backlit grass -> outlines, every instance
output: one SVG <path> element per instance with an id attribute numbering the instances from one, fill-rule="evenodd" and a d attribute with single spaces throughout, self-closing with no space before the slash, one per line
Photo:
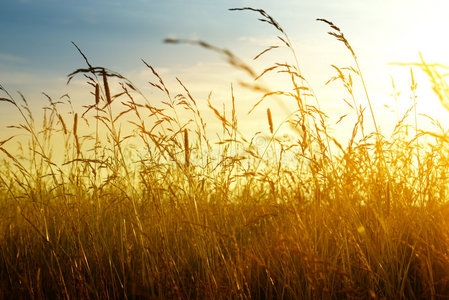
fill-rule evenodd
<path id="1" fill-rule="evenodd" d="M 88 105 L 79 111 L 71 108 L 76 100 L 66 96 L 56 100 L 49 98 L 40 123 L 23 95 L 12 95 L 1 85 L 1 104 L 16 107 L 18 119 L 14 129 L 22 134 L 0 142 L 2 157 L 0 172 L 0 298 L 21 299 L 61 298 L 86 299 L 126 298 L 135 299 L 249 299 L 342 299 L 429 299 L 449 296 L 449 274 L 448 137 L 436 121 L 432 132 L 418 128 L 415 104 L 399 119 L 392 134 L 386 137 L 380 130 L 355 52 L 340 29 L 328 20 L 318 19 L 330 28 L 330 34 L 345 45 L 355 64 L 344 69 L 333 66 L 335 74 L 329 81 L 343 86 L 347 92 L 348 117 L 354 120 L 351 139 L 342 142 L 328 122 L 326 112 L 321 110 L 318 99 L 300 69 L 295 51 L 281 25 L 262 9 L 236 9 L 255 13 L 279 33 L 278 44 L 269 46 L 257 55 L 257 59 L 282 47 L 291 52 L 291 63 L 275 63 L 258 72 L 229 51 L 201 41 L 169 40 L 165 42 L 195 44 L 221 54 L 233 66 L 255 79 L 238 85 L 254 92 L 254 110 L 268 104 L 264 132 L 245 136 L 240 129 L 237 114 L 239 100 L 231 93 L 227 109 L 215 106 L 209 98 L 207 111 L 202 111 L 186 85 L 178 79 L 180 93 L 171 92 L 158 72 L 143 60 L 153 76 L 149 81 L 161 98 L 154 99 L 145 95 L 127 78 L 111 70 L 93 65 L 75 44 L 87 65 L 68 75 L 69 80 L 84 78 L 92 95 Z M 449 94 L 445 78 L 438 71 L 438 66 L 422 62 L 416 65 L 428 74 L 436 92 L 444 104 Z M 273 120 L 268 100 L 296 104 L 296 111 L 287 111 L 289 117 L 277 125 Z M 274 90 L 262 81 L 268 76 L 285 76 L 290 89 Z M 203 114 L 214 114 L 222 129 L 211 137 Z M 280 127 L 291 127 L 295 136 L 283 137 L 277 134 Z M 364 89 L 362 100 L 353 92 L 356 85 Z M 12 147 L 14 140 L 21 142 L 19 149 Z M 411 94 L 417 88 L 412 81 Z"/>

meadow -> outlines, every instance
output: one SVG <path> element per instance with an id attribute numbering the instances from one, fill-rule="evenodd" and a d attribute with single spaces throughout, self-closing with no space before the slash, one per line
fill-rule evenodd
<path id="1" fill-rule="evenodd" d="M 270 45 L 255 56 L 256 60 L 282 48 L 291 53 L 291 63 L 275 63 L 258 72 L 231 52 L 202 41 L 167 39 L 167 43 L 189 43 L 219 53 L 231 65 L 255 79 L 238 85 L 254 93 L 254 109 L 266 109 L 265 128 L 248 136 L 243 135 L 237 116 L 238 100 L 232 94 L 226 107 L 218 107 L 209 99 L 207 112 L 199 109 L 198 101 L 182 81 L 178 80 L 180 93 L 171 92 L 159 72 L 146 62 L 142 62 L 152 74 L 149 83 L 162 97 L 153 100 L 124 76 L 106 68 L 92 65 L 85 53 L 74 44 L 87 65 L 68 75 L 68 82 L 82 78 L 92 95 L 88 105 L 78 112 L 72 105 L 76 100 L 67 95 L 55 100 L 50 97 L 41 117 L 36 117 L 25 96 L 11 93 L 1 85 L 0 105 L 14 107 L 20 120 L 10 129 L 20 133 L 0 142 L 0 299 L 382 299 L 449 299 L 449 212 L 447 179 L 449 175 L 449 136 L 435 119 L 432 131 L 418 127 L 415 96 L 407 112 L 399 117 L 392 133 L 387 136 L 382 133 L 358 61 L 355 50 L 337 25 L 325 19 L 318 19 L 338 43 L 343 43 L 354 63 L 346 68 L 333 67 L 335 74 L 328 83 L 343 87 L 347 93 L 347 115 L 353 122 L 351 138 L 344 143 L 337 137 L 299 65 L 288 35 L 279 23 L 263 10 L 242 8 L 254 14 L 277 31 L 278 44 Z M 440 64 L 428 64 L 423 60 L 413 66 L 427 74 L 435 92 L 445 105 L 449 92 Z M 293 103 L 295 108 L 282 123 L 274 123 L 270 104 L 273 99 L 281 103 Z M 261 81 L 269 76 L 285 76 L 289 89 L 275 91 Z M 213 114 L 222 128 L 211 136 L 203 114 Z M 289 127 L 294 134 L 286 137 L 278 134 L 280 127 Z M 411 72 L 410 94 L 417 89 Z M 354 93 L 356 86 L 364 91 L 362 98 Z"/>

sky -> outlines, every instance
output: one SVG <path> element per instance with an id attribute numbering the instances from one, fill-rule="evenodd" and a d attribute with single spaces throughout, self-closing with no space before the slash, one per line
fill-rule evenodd
<path id="1" fill-rule="evenodd" d="M 216 95 L 217 103 L 229 101 L 230 84 L 235 84 L 237 96 L 241 96 L 243 116 L 255 101 L 237 87 L 237 81 L 248 78 L 225 63 L 219 55 L 201 48 L 185 45 L 172 45 L 163 43 L 164 38 L 176 38 L 200 40 L 231 50 L 260 70 L 270 62 L 284 62 L 290 59 L 283 51 L 260 62 L 250 62 L 256 54 L 276 41 L 277 32 L 266 24 L 257 21 L 256 13 L 227 10 L 233 7 L 245 7 L 262 8 L 275 18 L 287 32 L 298 55 L 300 68 L 313 87 L 322 103 L 321 107 L 331 116 L 331 122 L 335 122 L 346 108 L 343 101 L 344 92 L 337 84 L 325 86 L 325 82 L 335 74 L 330 64 L 344 67 L 353 64 L 350 54 L 343 44 L 327 34 L 329 27 L 315 18 L 325 18 L 339 26 L 355 50 L 371 96 L 375 99 L 375 111 L 382 115 L 385 105 L 393 104 L 391 82 L 393 76 L 398 88 L 404 91 L 404 110 L 408 109 L 407 94 L 410 84 L 410 68 L 394 66 L 390 62 L 417 62 L 421 51 L 427 61 L 449 65 L 447 30 L 449 26 L 449 5 L 443 0 L 385 0 L 371 1 L 349 0 L 288 0 L 270 1 L 230 0 L 224 1 L 188 0 L 2 0 L 0 15 L 0 84 L 14 94 L 19 91 L 25 95 L 33 107 L 42 107 L 45 103 L 44 91 L 55 99 L 68 92 L 80 103 L 86 102 L 82 81 L 66 86 L 67 74 L 78 68 L 85 67 L 83 59 L 71 42 L 75 42 L 89 58 L 93 65 L 103 66 L 123 74 L 137 84 L 146 85 L 149 95 L 153 95 L 146 83 L 151 76 L 141 60 L 145 60 L 159 71 L 174 89 L 179 88 L 174 78 L 179 77 L 203 103 L 211 90 Z M 436 115 L 443 120 L 449 116 L 432 94 L 425 76 L 416 68 L 415 73 L 419 80 L 418 95 L 424 99 L 419 106 L 423 113 Z M 5 132 L 6 125 L 16 117 L 4 103 L 0 103 L 0 133 Z M 266 112 L 262 108 L 255 116 L 260 116 Z"/>

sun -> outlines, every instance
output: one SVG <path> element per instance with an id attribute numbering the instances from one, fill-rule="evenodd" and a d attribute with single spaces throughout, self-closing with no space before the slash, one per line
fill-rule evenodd
<path id="1" fill-rule="evenodd" d="M 389 98 L 384 106 L 394 113 L 394 118 L 388 117 L 383 121 L 394 126 L 399 122 L 404 122 L 420 129 L 424 131 L 431 130 L 435 131 L 436 127 L 448 128 L 449 124 L 448 120 L 449 114 L 449 91 L 445 77 L 444 72 L 448 67 L 442 64 L 428 63 L 422 60 L 422 62 L 414 63 L 393 63 L 401 67 L 391 72 L 391 91 L 389 94 Z"/>

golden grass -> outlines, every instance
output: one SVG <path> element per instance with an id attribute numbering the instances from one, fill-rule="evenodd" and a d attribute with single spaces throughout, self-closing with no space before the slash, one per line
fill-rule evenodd
<path id="1" fill-rule="evenodd" d="M 252 76 L 255 81 L 240 84 L 261 95 L 251 111 L 269 99 L 294 102 L 298 109 L 280 124 L 273 124 L 271 109 L 267 107 L 268 137 L 260 146 L 260 135 L 245 137 L 239 129 L 233 87 L 230 116 L 207 100 L 209 108 L 223 129 L 216 144 L 210 139 L 202 113 L 189 89 L 178 79 L 181 92 L 174 95 L 154 68 L 145 62 L 155 80 L 149 83 L 165 98 L 149 100 L 128 78 L 102 67 L 94 67 L 75 44 L 89 67 L 75 70 L 68 79 L 84 74 L 93 96 L 92 103 L 79 112 L 63 113 L 59 107 L 73 107 L 69 97 L 54 102 L 49 96 L 42 127 L 38 127 L 24 95 L 17 99 L 1 86 L 1 101 L 16 108 L 21 120 L 14 128 L 29 137 L 17 152 L 11 150 L 12 137 L 0 142 L 0 149 L 3 154 L 0 172 L 0 298 L 21 299 L 109 299 L 272 299 L 435 299 L 449 296 L 449 214 L 447 180 L 449 176 L 448 137 L 436 121 L 434 133 L 419 130 L 415 109 L 414 131 L 407 122 L 416 103 L 400 118 L 392 135 L 387 137 L 379 131 L 368 94 L 365 90 L 375 131 L 369 133 L 364 122 L 365 108 L 352 91 L 355 84 L 365 85 L 354 51 L 340 29 L 331 22 L 323 19 L 334 30 L 331 34 L 344 43 L 354 58 L 355 67 L 333 68 L 338 73 L 328 82 L 341 82 L 349 94 L 347 118 L 354 119 L 353 133 L 346 147 L 334 136 L 316 96 L 301 71 L 289 38 L 279 23 L 263 10 L 243 8 L 238 10 L 254 12 L 279 32 L 279 45 L 271 45 L 254 58 L 283 47 L 292 52 L 292 63 L 275 63 L 258 73 L 230 52 L 203 42 L 167 40 L 172 43 L 193 43 L 222 54 L 230 64 Z M 449 94 L 437 67 L 423 62 L 419 65 L 429 76 L 443 103 Z M 272 90 L 262 80 L 269 74 L 287 75 L 291 90 Z M 284 139 L 276 135 L 280 126 L 289 126 L 298 133 L 293 139 Z M 132 126 L 132 133 L 123 133 L 121 124 Z"/>

